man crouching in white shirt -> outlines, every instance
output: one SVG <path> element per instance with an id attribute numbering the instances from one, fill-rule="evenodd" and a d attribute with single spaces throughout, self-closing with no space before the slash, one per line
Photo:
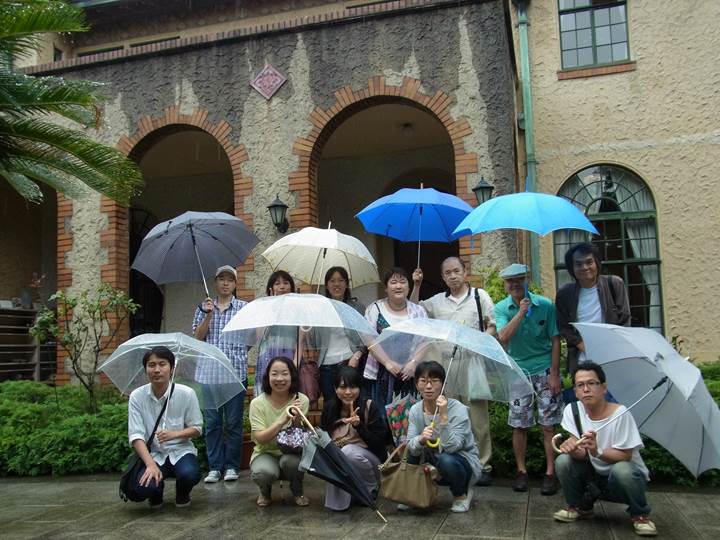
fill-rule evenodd
<path id="1" fill-rule="evenodd" d="M 190 387 L 179 384 L 169 385 L 176 358 L 167 347 L 159 346 L 146 353 L 143 358 L 143 365 L 150 383 L 134 390 L 130 395 L 128 413 L 128 426 L 129 442 L 145 465 L 140 468 L 134 480 L 136 493 L 144 500 L 149 499 L 150 508 L 159 508 L 163 503 L 164 478 L 176 477 L 176 507 L 190 506 L 190 492 L 200 479 L 197 451 L 190 439 L 201 435 L 203 421 L 196 394 Z M 161 414 L 166 400 L 167 404 L 149 448 L 146 443 Z"/>
<path id="2" fill-rule="evenodd" d="M 627 504 L 635 533 L 642 536 L 655 536 L 657 532 L 656 525 L 647 518 L 651 510 L 646 498 L 646 486 L 650 475 L 638 451 L 644 447 L 634 419 L 624 406 L 606 401 L 605 396 L 607 388 L 605 373 L 599 365 L 591 362 L 580 363 L 573 377 L 573 383 L 578 402 L 575 411 L 572 403 L 566 406 L 561 425 L 571 436 L 559 448 L 562 453 L 556 458 L 556 474 L 560 481 L 567 506 L 553 514 L 556 521 L 573 522 L 579 519 L 591 517 L 593 504 L 597 498 Z M 613 422 L 599 430 L 611 417 L 617 417 Z"/>

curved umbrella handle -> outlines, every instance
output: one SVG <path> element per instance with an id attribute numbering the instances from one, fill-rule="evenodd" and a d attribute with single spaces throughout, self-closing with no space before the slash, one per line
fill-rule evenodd
<path id="1" fill-rule="evenodd" d="M 438 436 L 435 440 L 427 440 L 425 444 L 429 447 L 432 448 L 437 448 L 440 444 L 442 439 Z M 434 429 L 435 421 L 433 420 L 430 425 L 430 427 Z"/>
<path id="2" fill-rule="evenodd" d="M 318 435 L 314 427 L 313 426 L 299 408 L 293 405 L 292 405 L 287 408 L 287 414 L 292 417 L 295 417 L 295 413 L 299 415 L 302 421 L 310 431 L 312 431 L 314 435 Z"/>
<path id="3" fill-rule="evenodd" d="M 552 438 L 551 443 L 553 448 L 555 452 L 559 454 L 563 454 L 564 452 L 560 450 L 559 446 L 561 445 L 556 442 L 560 439 L 564 436 L 560 433 L 559 433 Z M 576 441 L 576 443 L 575 447 L 577 448 L 578 445 L 585 440 L 584 436 Z"/>

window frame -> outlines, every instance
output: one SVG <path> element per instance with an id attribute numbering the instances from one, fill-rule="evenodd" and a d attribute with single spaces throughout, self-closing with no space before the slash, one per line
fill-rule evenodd
<path id="1" fill-rule="evenodd" d="M 632 63 L 630 33 L 628 4 L 628 0 L 606 0 L 601 3 L 597 0 L 590 0 L 590 5 L 588 6 L 569 8 L 561 8 L 561 0 L 556 0 L 557 12 L 558 12 L 557 23 L 560 60 L 560 68 L 559 72 L 569 72 L 608 66 L 621 65 Z M 625 18 L 626 32 L 625 32 L 627 52 L 627 58 L 623 60 L 612 60 L 609 62 L 598 62 L 597 55 L 595 16 L 595 12 L 600 9 L 615 7 L 624 5 L 625 11 Z M 563 53 L 567 50 L 563 49 L 562 36 L 563 32 L 561 24 L 562 15 L 573 14 L 586 11 L 589 11 L 591 20 L 591 46 L 593 58 L 593 64 L 579 65 L 571 67 L 565 67 L 564 62 Z M 576 47 L 566 51 L 572 50 L 576 51 L 580 49 Z M 612 24 L 607 25 L 612 33 Z M 611 36 L 610 48 L 613 44 Z"/>

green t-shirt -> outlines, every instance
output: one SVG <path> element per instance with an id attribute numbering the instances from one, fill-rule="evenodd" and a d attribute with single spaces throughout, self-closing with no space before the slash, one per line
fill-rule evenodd
<path id="1" fill-rule="evenodd" d="M 529 293 L 532 306 L 529 316 L 524 318 L 516 332 L 510 340 L 507 351 L 517 364 L 531 375 L 539 374 L 550 368 L 552 361 L 552 338 L 559 335 L 556 319 L 556 310 L 554 304 L 546 297 Z M 510 295 L 495 305 L 495 316 L 498 333 L 517 314 L 519 308 L 514 302 Z"/>
<path id="2" fill-rule="evenodd" d="M 271 425 L 281 416 L 285 416 L 287 408 L 291 405 L 296 398 L 292 397 L 278 409 L 275 409 L 265 393 L 253 399 L 250 403 L 249 416 L 252 432 L 261 431 L 266 429 Z M 255 442 L 254 450 L 250 461 L 254 460 L 260 454 L 267 453 L 279 457 L 281 452 L 277 445 L 276 440 L 263 444 Z M 298 398 L 302 403 L 301 409 L 303 414 L 307 415 L 309 408 L 309 402 L 308 397 L 301 393 L 298 393 Z M 290 419 L 286 424 L 290 426 Z"/>

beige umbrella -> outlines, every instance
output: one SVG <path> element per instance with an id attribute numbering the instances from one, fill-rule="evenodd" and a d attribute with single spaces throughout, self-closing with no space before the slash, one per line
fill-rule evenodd
<path id="1" fill-rule="evenodd" d="M 344 267 L 348 272 L 350 279 L 349 286 L 352 288 L 371 283 L 379 282 L 378 269 L 373 257 L 365 245 L 355 237 L 341 233 L 334 229 L 323 229 L 312 227 L 306 227 L 297 232 L 285 236 L 274 243 L 261 254 L 268 261 L 274 270 L 279 268 L 285 270 L 298 279 L 309 284 L 323 284 L 325 270 L 334 266 Z"/>

